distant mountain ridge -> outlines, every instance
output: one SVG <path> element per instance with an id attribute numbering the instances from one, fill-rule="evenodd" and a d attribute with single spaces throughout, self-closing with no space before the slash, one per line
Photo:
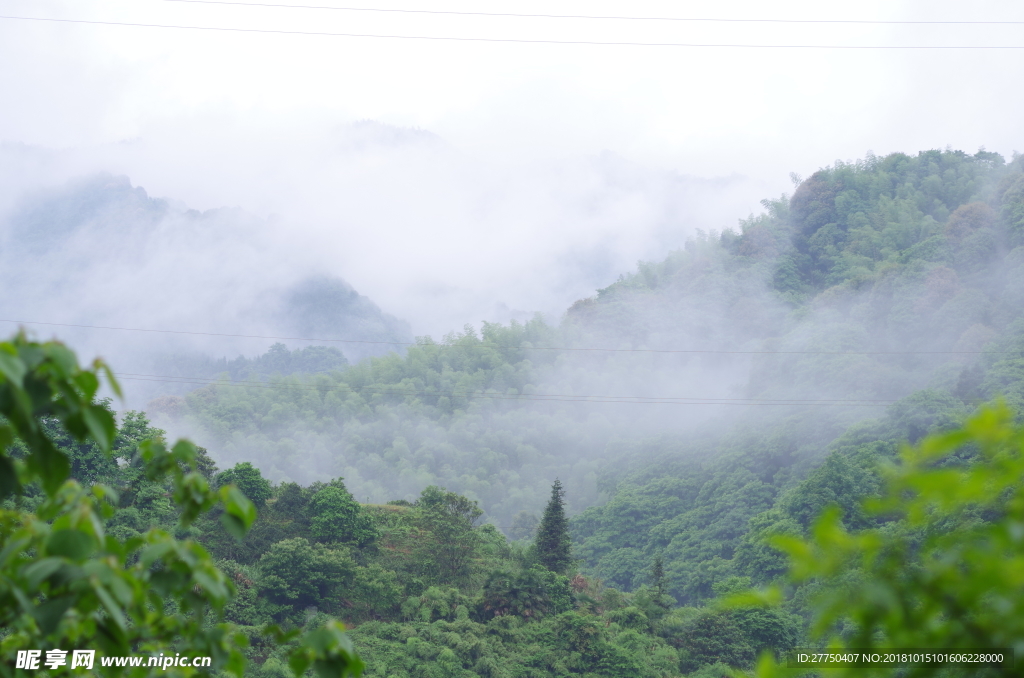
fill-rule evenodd
<path id="1" fill-rule="evenodd" d="M 100 353 L 120 368 L 135 372 L 153 371 L 154 357 L 178 354 L 232 360 L 241 355 L 261 356 L 275 340 L 214 335 L 248 335 L 326 339 L 350 362 L 396 350 L 414 341 L 408 324 L 382 311 L 376 304 L 333 273 L 311 270 L 275 245 L 279 226 L 233 207 L 198 212 L 169 200 L 151 197 L 142 186 L 134 186 L 127 177 L 101 174 L 25 194 L 0 220 L 0 282 L 5 288 L 4 317 L 30 321 L 166 330 L 171 333 L 93 331 L 83 328 L 62 329 L 59 334 L 84 354 Z M 129 382 L 129 392 L 141 390 L 146 400 L 162 386 Z M 311 342 L 287 341 L 296 349 Z M 53 331 L 44 325 L 36 327 L 41 334 Z"/>

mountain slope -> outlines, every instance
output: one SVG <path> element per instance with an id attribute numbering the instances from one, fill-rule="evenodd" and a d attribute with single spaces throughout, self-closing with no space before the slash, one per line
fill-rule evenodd
<path id="1" fill-rule="evenodd" d="M 906 411 L 889 440 L 910 436 L 996 388 L 978 360 L 986 346 L 1013 336 L 1022 309 L 1020 253 L 1017 234 L 1021 194 L 1021 160 L 1007 164 L 987 153 L 926 152 L 914 157 L 898 155 L 823 170 L 801 185 L 793 199 L 766 201 L 766 213 L 742 221 L 740 230 L 700 236 L 661 262 L 649 263 L 569 309 L 561 324 L 491 325 L 413 347 L 405 357 L 377 358 L 333 375 L 282 382 L 275 390 L 225 383 L 192 393 L 178 414 L 225 463 L 252 459 L 276 480 L 314 480 L 343 475 L 358 499 L 414 498 L 421 487 L 434 482 L 479 500 L 491 520 L 504 529 L 527 524 L 556 475 L 566 484 L 570 509 L 576 513 L 632 486 L 644 497 L 646 516 L 612 529 L 618 536 L 591 542 L 587 517 L 576 532 L 580 550 L 595 571 L 625 587 L 636 585 L 654 554 L 675 542 L 669 567 L 678 595 L 706 595 L 709 578 L 689 582 L 691 568 L 729 568 L 751 517 L 765 510 L 824 459 L 839 436 L 856 423 Z M 677 476 L 688 490 L 660 490 L 630 474 L 660 458 L 670 465 L 653 476 Z M 836 229 L 845 234 L 825 250 L 812 244 Z M 991 245 L 980 260 L 973 254 L 981 241 Z M 866 240 L 885 245 L 865 250 Z"/>

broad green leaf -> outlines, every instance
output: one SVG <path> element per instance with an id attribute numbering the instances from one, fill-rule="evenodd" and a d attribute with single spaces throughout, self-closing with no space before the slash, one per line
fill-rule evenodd
<path id="1" fill-rule="evenodd" d="M 26 372 L 26 367 L 16 354 L 10 344 L 4 343 L 0 349 L 0 373 L 14 386 L 20 386 L 23 382 Z"/>
<path id="2" fill-rule="evenodd" d="M 111 595 L 101 583 L 97 581 L 92 581 L 92 588 L 116 625 L 123 632 L 127 630 L 127 621 L 121 608 Z"/>
<path id="3" fill-rule="evenodd" d="M 109 366 L 101 361 L 98 360 L 94 362 L 93 368 L 98 371 L 101 371 L 106 377 L 109 385 L 114 394 L 120 398 L 123 397 L 122 390 L 115 374 Z"/>
<path id="4" fill-rule="evenodd" d="M 53 361 L 54 365 L 59 368 L 61 372 L 60 376 L 66 379 L 76 372 L 78 366 L 78 362 L 74 352 L 62 344 L 57 342 L 50 342 L 45 345 L 44 354 Z"/>
<path id="5" fill-rule="evenodd" d="M 116 422 L 111 412 L 101 406 L 89 405 L 83 411 L 83 419 L 92 437 L 102 450 L 109 453 L 111 445 L 116 434 Z"/>
<path id="6" fill-rule="evenodd" d="M 71 595 L 67 595 L 48 600 L 34 609 L 32 615 L 36 620 L 39 625 L 41 633 L 45 636 L 49 635 L 54 632 L 59 624 L 61 619 L 64 615 L 75 603 L 75 596 Z"/>
<path id="7" fill-rule="evenodd" d="M 91 535 L 79 530 L 59 530 L 52 533 L 48 539 L 46 547 L 49 554 L 53 556 L 62 556 L 77 561 L 83 560 L 93 553 L 98 545 L 95 538 Z"/>
<path id="8" fill-rule="evenodd" d="M 60 569 L 64 563 L 59 557 L 48 557 L 36 561 L 25 567 L 23 573 L 27 580 L 30 586 L 34 589 L 38 588 L 41 583 Z"/>
<path id="9" fill-rule="evenodd" d="M 258 516 L 254 505 L 235 485 L 228 485 L 221 488 L 219 493 L 225 509 L 221 519 L 224 526 L 230 533 L 238 539 L 242 539 Z"/>
<path id="10" fill-rule="evenodd" d="M 69 476 L 70 470 L 70 464 L 66 456 L 52 445 L 49 440 L 43 439 L 34 449 L 28 460 L 31 467 L 35 470 L 44 489 L 50 494 L 55 494 Z"/>

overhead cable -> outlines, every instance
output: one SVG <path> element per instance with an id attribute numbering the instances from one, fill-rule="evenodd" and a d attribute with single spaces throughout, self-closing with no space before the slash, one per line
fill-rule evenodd
<path id="1" fill-rule="evenodd" d="M 209 386 L 229 386 L 299 391 L 368 393 L 374 395 L 448 397 L 474 399 L 550 402 L 575 402 L 592 403 L 706 405 L 777 406 L 810 406 L 879 407 L 896 402 L 895 400 L 867 399 L 863 400 L 821 399 L 761 399 L 627 396 L 617 395 L 606 396 L 574 394 L 516 394 L 488 393 L 484 391 L 436 391 L 404 388 L 399 386 L 355 386 L 346 384 L 342 387 L 324 388 L 314 385 L 270 383 L 266 382 L 213 380 L 208 378 L 178 377 L 167 375 L 146 375 L 130 373 L 115 373 L 122 380 Z"/>
<path id="2" fill-rule="evenodd" d="M 750 355 L 954 355 L 1018 354 L 1023 351 L 813 351 L 777 351 L 690 349 L 607 348 L 595 347 L 506 346 L 480 341 L 475 347 L 509 350 L 520 350 L 627 353 Z M 5 319 L 0 318 L 0 322 L 28 325 L 38 325 L 92 329 L 201 336 L 313 342 L 399 346 L 447 347 L 454 348 L 459 346 L 434 343 L 297 337 L 206 332 L 106 326 Z"/>
<path id="3" fill-rule="evenodd" d="M 518 13 L 390 8 L 382 8 L 247 2 L 242 2 L 227 0 L 161 0 L 167 2 L 208 5 L 324 10 L 359 12 L 467 16 L 499 17 L 504 18 L 536 18 L 602 20 L 694 22 L 725 23 L 827 24 L 908 25 L 1024 25 L 1024 21 L 941 21 L 919 20 L 778 19 L 764 18 L 719 18 L 605 15 L 549 14 Z"/>
<path id="4" fill-rule="evenodd" d="M 0 15 L 0 19 L 88 25 L 154 28 L 257 34 L 295 35 L 313 37 L 340 37 L 488 43 L 571 45 L 655 47 L 702 48 L 794 49 L 865 50 L 1012 50 L 1024 49 L 1024 45 L 837 45 L 815 44 L 772 44 L 649 42 L 566 40 L 409 35 L 389 34 L 347 33 L 336 32 L 202 26 L 88 20 Z"/>

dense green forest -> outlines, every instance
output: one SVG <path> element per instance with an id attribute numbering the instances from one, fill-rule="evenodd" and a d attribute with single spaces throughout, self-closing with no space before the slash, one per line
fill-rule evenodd
<path id="1" fill-rule="evenodd" d="M 274 482 L 321 483 L 340 476 L 359 502 L 414 501 L 423 487 L 436 484 L 480 502 L 486 520 L 514 539 L 528 536 L 551 480 L 564 481 L 578 552 L 590 572 L 627 591 L 641 584 L 656 555 L 664 555 L 672 595 L 684 603 L 711 597 L 713 583 L 732 576 L 763 577 L 749 525 L 806 524 L 833 489 L 813 501 L 797 493 L 809 474 L 847 467 L 853 475 L 842 502 L 871 486 L 872 460 L 937 427 L 951 425 L 984 399 L 1002 394 L 1014 407 L 1022 404 L 1015 364 L 1024 299 L 1024 184 L 1020 157 L 1008 163 L 996 154 L 932 151 L 836 164 L 799 183 L 793 196 L 764 201 L 765 212 L 719 234 L 701 234 L 659 263 L 641 263 L 637 271 L 571 307 L 557 327 L 542 320 L 469 328 L 436 342 L 424 337 L 406 351 L 316 375 L 238 377 L 237 369 L 180 399 L 163 398 L 148 409 L 160 426 L 189 432 L 226 465 L 249 460 Z"/>
<path id="2" fill-rule="evenodd" d="M 773 538 L 819 539 L 812 528 L 821 512 L 838 505 L 835 530 L 915 537 L 913 520 L 864 508 L 863 499 L 883 495 L 902 444 L 962 426 L 983 402 L 1000 397 L 1014 413 L 1024 404 L 1024 162 L 984 152 L 930 151 L 843 163 L 819 171 L 733 230 L 701 234 L 661 262 L 649 263 L 571 307 L 557 326 L 543 320 L 464 329 L 437 342 L 423 337 L 405 351 L 349 364 L 330 350 L 275 347 L 264 356 L 214 366 L 221 374 L 185 396 L 166 396 L 121 418 L 112 458 L 53 429 L 79 482 L 103 481 L 118 489 L 120 508 L 107 529 L 122 540 L 157 526 L 202 543 L 239 590 L 225 614 L 249 635 L 252 676 L 284 676 L 287 649 L 258 633 L 268 621 L 299 629 L 333 617 L 345 621 L 372 677 L 721 676 L 728 666 L 750 669 L 759 655 L 819 642 L 810 629 L 821 582 L 786 579 L 789 561 Z M 138 443 L 164 433 L 153 425 L 188 433 L 203 447 L 197 466 L 213 487 L 235 485 L 257 506 L 256 522 L 242 541 L 225 530 L 216 509 L 181 529 L 168 485 L 148 480 L 138 468 Z M 931 526 L 938 535 L 986 525 L 1003 515 L 999 506 Z M 736 606 L 726 602 L 739 591 L 781 585 L 773 607 Z M 948 469 L 970 469 L 983 458 L 969 445 L 943 459 Z M 831 628 L 844 637 L 856 636 L 857 626 L 840 619 Z M 835 590 L 853 590 L 861 579 L 855 567 Z"/>
<path id="3" fill-rule="evenodd" d="M 218 507 L 182 528 L 171 481 L 153 482 L 141 471 L 140 442 L 164 437 L 140 412 L 126 415 L 113 440 L 111 457 L 101 453 L 94 442 L 78 443 L 51 420 L 45 426 L 71 463 L 71 475 L 82 482 L 101 482 L 118 493 L 119 509 L 107 522 L 106 535 L 127 544 L 154 527 L 203 544 L 238 591 L 224 615 L 250 637 L 249 659 L 255 676 L 287 676 L 286 658 L 292 647 L 263 636 L 262 627 L 271 622 L 290 628 L 312 627 L 334 617 L 350 624 L 355 645 L 373 676 L 538 676 L 571 674 L 671 676 L 714 663 L 749 664 L 760 650 L 792 647 L 800 632 L 799 618 L 783 610 L 718 610 L 676 606 L 658 567 L 650 570 L 648 583 L 629 595 L 579 573 L 572 551 L 561 484 L 553 484 L 534 542 L 510 542 L 492 526 L 476 524 L 482 513 L 474 501 L 435 486 L 426 487 L 414 503 L 401 500 L 379 506 L 356 503 L 340 479 L 304 487 L 290 482 L 272 486 L 253 465 L 244 462 L 222 472 L 201 448 L 195 467 L 215 488 L 234 483 L 258 510 L 254 525 L 242 541 L 222 526 Z M 43 503 L 45 494 L 31 486 L 21 501 L 26 509 Z"/>

